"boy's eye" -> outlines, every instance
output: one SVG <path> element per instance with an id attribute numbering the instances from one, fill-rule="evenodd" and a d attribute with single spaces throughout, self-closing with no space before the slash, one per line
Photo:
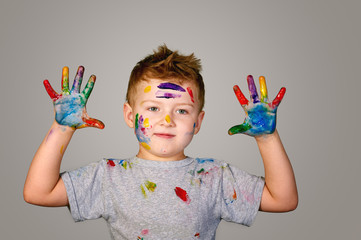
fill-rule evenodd
<path id="1" fill-rule="evenodd" d="M 153 112 L 160 110 L 156 107 L 151 107 L 147 109 L 150 111 L 155 111 Z"/>
<path id="2" fill-rule="evenodd" d="M 177 110 L 177 113 L 182 114 L 187 114 L 188 113 L 187 110 L 181 109 Z"/>

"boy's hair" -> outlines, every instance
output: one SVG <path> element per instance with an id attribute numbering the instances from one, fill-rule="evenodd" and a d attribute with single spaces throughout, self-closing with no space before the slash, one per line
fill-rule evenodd
<path id="1" fill-rule="evenodd" d="M 165 44 L 158 47 L 158 50 L 144 58 L 143 60 L 139 61 L 133 69 L 130 76 L 126 98 L 126 100 L 131 106 L 133 103 L 137 84 L 142 81 L 147 81 L 152 78 L 163 80 L 175 81 L 181 84 L 185 81 L 193 82 L 196 85 L 198 93 L 198 97 L 200 104 L 200 112 L 204 106 L 204 98 L 205 92 L 203 79 L 200 73 L 202 67 L 199 59 L 196 58 L 193 53 L 190 55 L 182 55 L 178 53 L 178 51 L 170 51 Z"/>

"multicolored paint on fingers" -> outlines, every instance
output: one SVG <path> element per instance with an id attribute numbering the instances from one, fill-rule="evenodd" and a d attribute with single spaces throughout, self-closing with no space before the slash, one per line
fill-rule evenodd
<path id="1" fill-rule="evenodd" d="M 247 79 L 249 91 L 250 93 L 250 97 L 252 101 L 254 104 L 259 102 L 259 99 L 257 91 L 254 80 L 252 75 L 248 75 Z"/>
<path id="2" fill-rule="evenodd" d="M 268 101 L 268 94 L 265 79 L 262 75 L 259 79 L 260 83 L 261 102 L 259 101 L 258 96 L 254 82 L 253 78 L 250 74 L 247 78 L 248 84 L 249 89 L 251 97 L 251 103 L 246 99 L 241 91 L 238 86 L 234 86 L 234 91 L 236 96 L 246 113 L 246 118 L 242 124 L 231 127 L 228 131 L 229 135 L 241 133 L 252 136 L 258 136 L 266 134 L 270 134 L 274 132 L 276 127 L 276 117 L 277 109 L 280 103 L 284 96 L 286 89 L 282 88 L 275 99 L 270 104 Z"/>
<path id="3" fill-rule="evenodd" d="M 95 81 L 95 77 L 93 74 L 90 78 L 84 90 L 80 94 L 80 87 L 82 80 L 84 72 L 84 67 L 80 66 L 75 77 L 73 85 L 71 90 L 69 90 L 69 82 L 68 78 L 69 74 L 69 70 L 68 67 L 64 67 L 62 73 L 62 91 L 60 94 L 56 93 L 47 79 L 43 82 L 46 90 L 48 94 L 53 101 L 54 106 L 55 110 L 55 120 L 61 125 L 70 127 L 76 129 L 87 127 L 93 127 L 103 129 L 105 124 L 99 120 L 89 117 L 86 111 L 86 104 L 92 90 L 94 86 Z"/>

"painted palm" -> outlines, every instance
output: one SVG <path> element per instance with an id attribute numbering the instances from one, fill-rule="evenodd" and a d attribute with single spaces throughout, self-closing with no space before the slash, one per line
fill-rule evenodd
<path id="1" fill-rule="evenodd" d="M 55 120 L 61 125 L 68 126 L 77 129 L 87 127 L 94 127 L 102 129 L 104 128 L 104 124 L 100 120 L 94 119 L 89 117 L 86 110 L 86 104 L 89 97 L 93 89 L 96 79 L 95 75 L 91 75 L 85 87 L 80 94 L 80 87 L 82 82 L 84 71 L 84 66 L 79 66 L 77 73 L 74 80 L 73 85 L 71 90 L 69 90 L 69 71 L 68 67 L 64 67 L 62 73 L 62 92 L 59 94 L 53 89 L 48 80 L 44 80 L 44 85 L 47 92 L 50 97 L 53 101 L 55 112 Z"/>
<path id="2" fill-rule="evenodd" d="M 274 132 L 276 127 L 276 115 L 277 109 L 284 96 L 286 90 L 283 86 L 279 92 L 275 99 L 271 102 L 268 101 L 268 95 L 266 83 L 264 76 L 259 77 L 261 98 L 259 98 L 253 77 L 250 74 L 247 78 L 248 86 L 250 94 L 250 101 L 244 96 L 237 84 L 233 87 L 235 94 L 237 97 L 246 114 L 246 118 L 242 124 L 234 126 L 228 130 L 229 135 L 240 133 L 252 136 L 258 136 L 266 134 L 270 134 Z"/>

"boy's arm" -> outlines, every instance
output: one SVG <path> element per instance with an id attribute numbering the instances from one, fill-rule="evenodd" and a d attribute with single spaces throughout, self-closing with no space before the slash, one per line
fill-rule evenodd
<path id="1" fill-rule="evenodd" d="M 44 81 L 44 85 L 54 104 L 55 114 L 55 120 L 36 153 L 30 166 L 23 190 L 24 200 L 29 203 L 44 206 L 66 206 L 68 202 L 65 186 L 59 174 L 62 157 L 76 129 L 88 127 L 104 128 L 104 124 L 100 121 L 89 117 L 86 111 L 86 103 L 94 86 L 95 80 L 95 75 L 91 76 L 84 90 L 80 94 L 80 87 L 82 80 L 84 71 L 84 67 L 80 66 L 77 73 L 71 90 L 69 89 L 68 70 L 67 66 L 63 68 L 62 83 L 62 90 L 61 94 L 56 93 L 51 86 L 47 79 Z"/>
<path id="2" fill-rule="evenodd" d="M 297 208 L 298 198 L 297 188 L 293 171 L 292 166 L 287 155 L 277 131 L 277 130 L 272 134 L 263 136 L 255 137 L 263 160 L 265 172 L 265 185 L 262 196 L 260 208 L 261 211 L 272 212 L 280 212 L 291 211 Z"/>
<path id="3" fill-rule="evenodd" d="M 23 192 L 25 201 L 29 203 L 44 206 L 64 206 L 68 205 L 68 199 L 64 184 L 59 174 L 60 170 L 60 167 L 63 155 L 70 141 L 75 130 L 69 127 L 59 125 L 55 120 L 48 133 L 41 144 L 34 157 L 30 166 L 24 187 L 24 192 Z"/>
<path id="4" fill-rule="evenodd" d="M 250 74 L 247 79 L 251 98 L 249 102 L 237 85 L 233 88 L 239 101 L 246 113 L 246 117 L 244 123 L 233 127 L 228 130 L 230 135 L 241 133 L 255 137 L 257 143 L 263 160 L 265 171 L 265 185 L 261 201 L 260 210 L 270 212 L 282 212 L 294 210 L 297 206 L 298 202 L 298 196 L 296 183 L 292 167 L 276 129 L 276 117 L 277 109 L 285 93 L 285 88 L 281 88 L 277 96 L 272 102 L 268 102 L 268 96 L 266 84 L 264 76 L 259 78 L 260 86 L 261 98 L 259 98 L 253 78 Z"/>

